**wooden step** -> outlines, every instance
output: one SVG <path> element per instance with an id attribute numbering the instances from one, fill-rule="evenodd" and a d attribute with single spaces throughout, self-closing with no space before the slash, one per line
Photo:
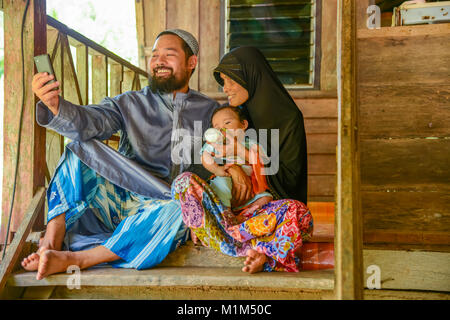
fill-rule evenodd
<path id="1" fill-rule="evenodd" d="M 329 299 L 333 296 L 334 278 L 334 270 L 302 271 L 298 273 L 286 273 L 282 272 L 260 273 L 250 275 L 242 272 L 240 267 L 157 267 L 146 270 L 123 269 L 108 267 L 95 267 L 80 272 L 79 289 L 72 289 L 67 285 L 72 283 L 74 275 L 62 273 L 53 275 L 41 280 L 36 280 L 36 272 L 20 272 L 12 274 L 6 283 L 10 293 L 15 292 L 17 298 L 34 299 L 38 298 L 127 299 Z"/>

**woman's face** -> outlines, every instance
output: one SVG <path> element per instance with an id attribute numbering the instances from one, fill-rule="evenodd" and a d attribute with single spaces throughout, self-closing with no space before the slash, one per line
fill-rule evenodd
<path id="1" fill-rule="evenodd" d="M 241 105 L 247 101 L 249 97 L 248 92 L 248 91 L 239 84 L 230 78 L 226 75 L 222 73 L 220 73 L 220 77 L 224 80 L 224 84 L 223 88 L 225 93 L 227 94 L 228 100 L 230 106 L 236 106 L 234 107 Z"/>

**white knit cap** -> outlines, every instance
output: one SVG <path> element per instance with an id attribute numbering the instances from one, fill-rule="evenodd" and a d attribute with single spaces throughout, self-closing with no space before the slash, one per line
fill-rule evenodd
<path id="1" fill-rule="evenodd" d="M 199 49 L 199 45 L 195 37 L 190 33 L 184 30 L 180 29 L 168 29 L 158 34 L 157 38 L 165 34 L 174 34 L 181 38 L 190 48 L 192 51 L 194 55 L 198 55 Z"/>

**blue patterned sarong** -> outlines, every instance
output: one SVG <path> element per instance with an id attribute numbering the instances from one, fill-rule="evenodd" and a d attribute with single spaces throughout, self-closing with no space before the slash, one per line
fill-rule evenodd
<path id="1" fill-rule="evenodd" d="M 109 263 L 115 267 L 142 269 L 150 268 L 162 262 L 165 257 L 186 241 L 189 234 L 188 229 L 182 220 L 180 203 L 176 201 L 154 199 L 131 192 L 113 184 L 98 174 L 82 162 L 82 161 L 67 148 L 48 188 L 47 195 L 49 209 L 47 217 L 48 221 L 65 212 L 66 233 L 79 224 L 83 215 L 87 212 L 92 212 L 98 220 L 108 236 L 102 243 L 98 242 L 123 259 Z"/>

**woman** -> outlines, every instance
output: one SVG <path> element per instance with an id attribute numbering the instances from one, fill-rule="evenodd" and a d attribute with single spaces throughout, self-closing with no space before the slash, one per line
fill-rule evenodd
<path id="1" fill-rule="evenodd" d="M 185 223 L 205 245 L 232 256 L 247 256 L 243 271 L 252 273 L 260 271 L 298 271 L 298 259 L 295 254 L 301 247 L 304 240 L 311 236 L 313 227 L 312 217 L 306 205 L 307 191 L 307 164 L 306 139 L 302 114 L 260 51 L 252 47 L 240 47 L 231 51 L 223 57 L 214 71 L 214 75 L 219 84 L 223 86 L 230 106 L 239 107 L 247 114 L 254 129 L 279 129 L 279 146 L 278 159 L 279 167 L 277 172 L 267 176 L 267 183 L 271 192 L 276 200 L 253 212 L 244 212 L 246 221 L 233 226 L 226 217 L 231 214 L 220 201 L 206 182 L 192 173 L 184 173 L 175 180 L 172 189 L 173 198 L 180 200 Z M 271 150 L 270 142 L 267 147 L 267 154 L 271 156 L 272 162 L 277 150 Z M 223 148 L 224 153 L 229 152 Z"/>

